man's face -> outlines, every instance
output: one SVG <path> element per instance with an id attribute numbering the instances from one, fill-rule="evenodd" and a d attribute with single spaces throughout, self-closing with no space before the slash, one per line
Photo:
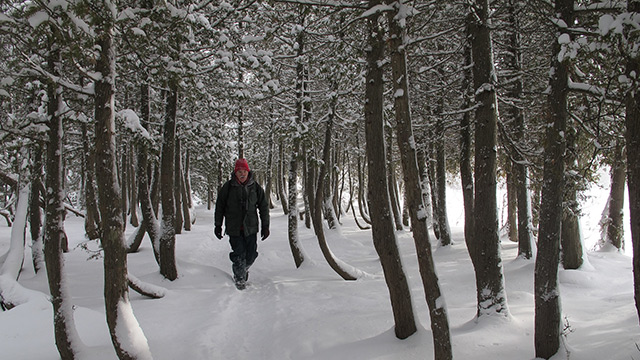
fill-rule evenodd
<path id="1" fill-rule="evenodd" d="M 247 179 L 248 175 L 248 171 L 243 169 L 241 169 L 235 172 L 237 179 L 241 182 L 245 182 Z"/>

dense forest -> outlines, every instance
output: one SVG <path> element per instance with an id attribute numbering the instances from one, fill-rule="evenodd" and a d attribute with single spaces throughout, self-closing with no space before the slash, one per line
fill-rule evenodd
<path id="1" fill-rule="evenodd" d="M 439 303 L 440 291 L 430 245 L 448 246 L 452 241 L 444 203 L 447 181 L 460 181 L 464 194 L 466 243 L 476 273 L 477 317 L 509 315 L 500 256 L 496 185 L 505 182 L 508 190 L 508 232 L 523 259 L 535 259 L 535 351 L 538 358 L 549 359 L 561 349 L 562 324 L 557 268 L 578 269 L 584 261 L 579 225 L 581 195 L 603 167 L 610 169 L 611 189 L 601 246 L 623 247 L 622 221 L 631 221 L 636 308 L 640 309 L 640 115 L 636 76 L 640 63 L 640 1 L 520 0 L 478 0 L 418 2 L 399 0 L 338 1 L 324 0 L 215 1 L 163 0 L 41 0 L 21 1 L 1 0 L 0 5 L 0 181 L 0 213 L 13 228 L 11 250 L 0 258 L 0 303 L 4 311 L 22 304 L 14 288 L 24 261 L 24 246 L 30 247 L 34 269 L 48 273 L 57 347 L 63 359 L 76 359 L 73 312 L 64 288 L 65 214 L 82 214 L 88 239 L 100 239 L 104 260 L 106 313 L 113 344 L 120 359 L 149 358 L 148 349 L 131 348 L 126 336 L 137 329 L 118 330 L 128 306 L 129 288 L 159 297 L 127 274 L 127 252 L 136 252 L 146 234 L 151 239 L 160 274 L 169 280 L 176 280 L 175 235 L 191 229 L 195 203 L 212 204 L 235 159 L 246 158 L 272 201 L 279 202 L 288 219 L 288 237 L 293 261 L 299 268 L 306 258 L 298 239 L 298 226 L 313 228 L 329 265 L 346 281 L 360 278 L 358 271 L 334 259 L 325 239 L 323 223 L 331 227 L 350 211 L 363 229 L 370 228 L 389 290 L 397 338 L 405 339 L 416 331 L 405 275 L 399 261 L 395 230 L 411 226 L 433 331 L 435 359 L 452 359 L 447 310 Z M 625 185 L 628 190 L 630 219 L 622 219 Z M 125 239 L 124 229 L 136 227 L 135 235 Z"/>

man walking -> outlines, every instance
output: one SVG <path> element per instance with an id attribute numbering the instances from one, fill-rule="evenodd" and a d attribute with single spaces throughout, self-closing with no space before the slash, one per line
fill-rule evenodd
<path id="1" fill-rule="evenodd" d="M 235 284 L 239 290 L 245 289 L 248 278 L 248 270 L 258 256 L 257 247 L 257 233 L 260 224 L 261 239 L 265 240 L 269 235 L 269 224 L 270 220 L 268 203 L 263 188 L 255 181 L 246 159 L 240 158 L 235 162 L 234 171 L 230 179 L 221 187 L 216 201 L 214 222 L 215 226 L 214 231 L 215 236 L 219 239 L 223 238 L 222 230 L 223 218 L 225 226 L 225 233 L 229 236 L 229 240 L 232 250 L 230 256 Z M 257 210 L 260 215 L 258 220 Z"/>

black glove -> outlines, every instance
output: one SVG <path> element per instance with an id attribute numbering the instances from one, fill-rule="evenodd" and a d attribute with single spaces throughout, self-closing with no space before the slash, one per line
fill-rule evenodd
<path id="1" fill-rule="evenodd" d="M 268 228 L 262 228 L 261 233 L 261 239 L 264 241 L 270 234 L 270 232 Z"/>
<path id="2" fill-rule="evenodd" d="M 220 226 L 216 226 L 214 230 L 214 232 L 215 236 L 219 239 L 222 239 L 222 228 Z"/>

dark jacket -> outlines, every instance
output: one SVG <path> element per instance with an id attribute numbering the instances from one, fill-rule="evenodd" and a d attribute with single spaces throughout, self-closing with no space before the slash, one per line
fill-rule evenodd
<path id="1" fill-rule="evenodd" d="M 231 179 L 226 182 L 219 191 L 216 202 L 214 222 L 216 227 L 222 227 L 223 217 L 225 221 L 225 232 L 231 236 L 249 235 L 258 233 L 259 227 L 257 209 L 260 213 L 260 224 L 262 229 L 268 229 L 270 221 L 268 203 L 263 188 L 254 180 L 253 173 L 249 172 L 248 178 L 246 184 L 240 184 L 237 180 L 235 174 L 232 174 Z"/>

